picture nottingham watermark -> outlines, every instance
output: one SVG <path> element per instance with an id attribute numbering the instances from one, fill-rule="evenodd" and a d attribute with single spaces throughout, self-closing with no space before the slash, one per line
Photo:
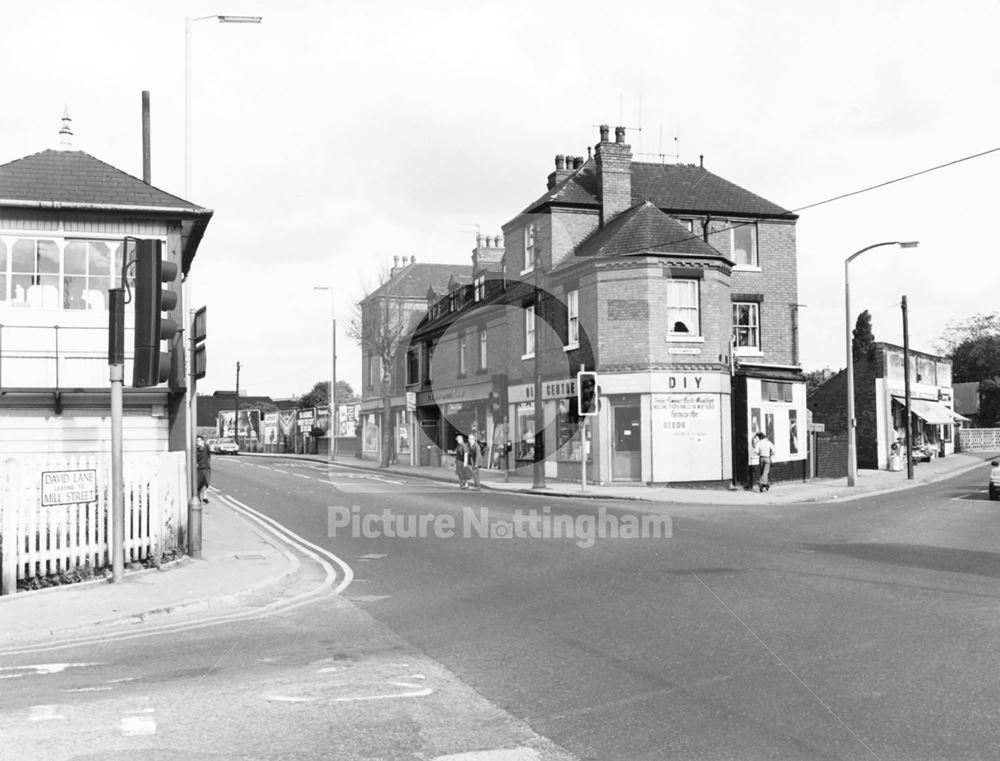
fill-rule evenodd
<path id="1" fill-rule="evenodd" d="M 449 513 L 405 513 L 386 508 L 378 512 L 364 512 L 356 505 L 351 507 L 333 506 L 328 507 L 328 534 L 331 538 L 339 535 L 361 538 L 509 539 L 571 539 L 581 548 L 590 548 L 600 539 L 663 539 L 672 537 L 672 522 L 670 516 L 649 514 L 638 515 L 609 513 L 604 507 L 598 508 L 596 515 L 586 514 L 575 515 L 553 514 L 550 507 L 527 510 L 517 509 L 510 517 L 491 519 L 489 508 L 464 507 L 460 515 Z"/>

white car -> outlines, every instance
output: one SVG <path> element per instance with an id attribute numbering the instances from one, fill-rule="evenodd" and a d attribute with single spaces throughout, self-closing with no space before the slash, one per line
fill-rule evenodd
<path id="1" fill-rule="evenodd" d="M 217 440 L 215 447 L 215 452 L 218 454 L 224 454 L 239 455 L 239 448 L 235 441 L 231 438 L 222 438 Z"/>
<path id="2" fill-rule="evenodd" d="M 1000 461 L 995 460 L 991 462 L 991 470 L 989 479 L 988 490 L 990 500 L 996 500 L 1000 499 Z"/>

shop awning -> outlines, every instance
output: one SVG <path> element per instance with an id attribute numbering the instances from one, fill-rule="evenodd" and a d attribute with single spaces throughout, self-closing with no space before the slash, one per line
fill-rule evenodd
<path id="1" fill-rule="evenodd" d="M 956 418 L 956 414 L 952 410 L 940 403 L 928 400 L 911 398 L 910 402 L 911 412 L 919 417 L 928 423 L 936 425 L 949 425 L 953 424 Z M 894 396 L 893 398 L 901 404 L 905 406 L 905 398 Z"/>

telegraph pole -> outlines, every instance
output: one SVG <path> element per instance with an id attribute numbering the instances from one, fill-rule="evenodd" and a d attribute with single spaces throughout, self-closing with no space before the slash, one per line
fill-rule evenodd
<path id="1" fill-rule="evenodd" d="M 239 388 L 240 362 L 237 360 L 236 367 L 236 386 L 234 406 L 234 441 L 239 448 L 238 429 L 239 399 Z"/>
<path id="2" fill-rule="evenodd" d="M 901 304 L 903 327 L 903 354 L 904 376 L 905 412 L 905 441 L 907 465 L 907 479 L 911 481 L 914 477 L 913 457 L 911 450 L 912 435 L 911 430 L 911 398 L 909 364 L 908 312 L 907 296 L 903 294 Z"/>

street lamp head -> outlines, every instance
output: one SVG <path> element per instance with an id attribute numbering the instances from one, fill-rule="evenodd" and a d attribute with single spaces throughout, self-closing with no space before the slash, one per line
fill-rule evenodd
<path id="1" fill-rule="evenodd" d="M 898 245 L 902 248 L 914 248 L 918 247 L 919 243 L 918 241 L 907 241 L 903 242 L 899 242 Z"/>
<path id="2" fill-rule="evenodd" d="M 258 24 L 262 22 L 262 17 L 258 16 L 226 15 L 218 15 L 217 18 L 220 23 L 251 23 Z"/>

